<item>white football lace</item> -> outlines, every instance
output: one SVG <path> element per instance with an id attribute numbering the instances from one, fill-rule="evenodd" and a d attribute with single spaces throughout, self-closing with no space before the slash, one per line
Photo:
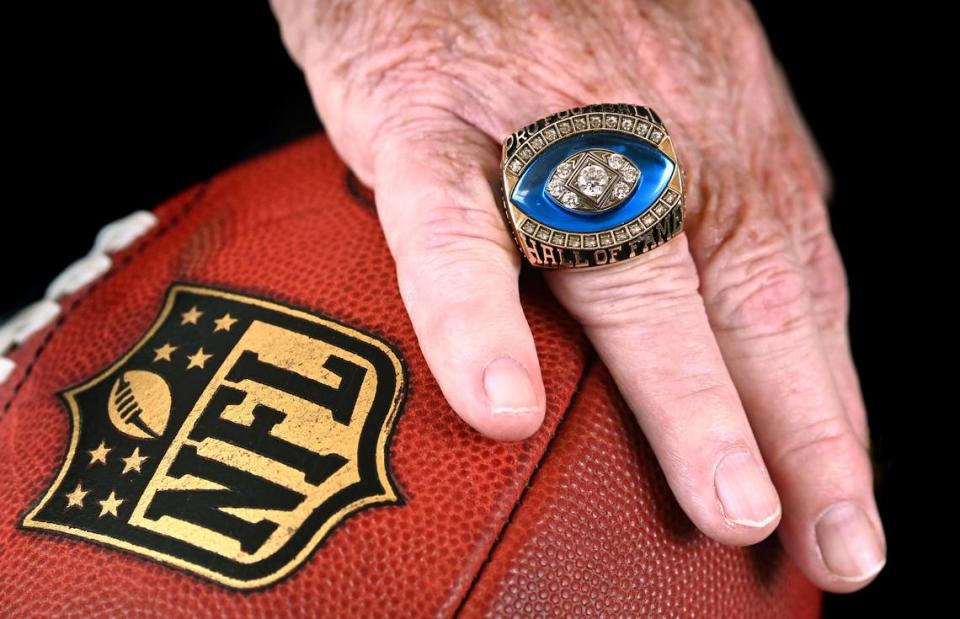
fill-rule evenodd
<path id="1" fill-rule="evenodd" d="M 21 310 L 0 327 L 0 386 L 10 377 L 16 368 L 15 362 L 6 355 L 13 349 L 24 344 L 30 337 L 46 328 L 61 314 L 59 300 L 78 291 L 104 275 L 112 266 L 110 255 L 126 248 L 157 224 L 157 217 L 148 211 L 138 211 L 106 225 L 98 232 L 91 252 L 69 266 L 49 284 L 43 299 L 32 304 Z"/>

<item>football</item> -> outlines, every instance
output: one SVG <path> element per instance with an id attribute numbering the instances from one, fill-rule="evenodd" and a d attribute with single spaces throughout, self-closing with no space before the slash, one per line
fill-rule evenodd
<path id="1" fill-rule="evenodd" d="M 399 296 L 394 270 L 369 193 L 346 168 L 323 135 L 315 135 L 226 171 L 155 208 L 111 225 L 43 299 L 0 330 L 0 615 L 18 617 L 54 615 L 395 617 L 635 617 L 668 616 L 812 617 L 820 614 L 821 594 L 790 562 L 774 536 L 755 547 L 724 546 L 701 535 L 677 504 L 645 439 L 575 322 L 562 312 L 537 274 L 524 272 L 520 280 L 525 311 L 535 337 L 547 393 L 546 421 L 533 438 L 512 444 L 482 438 L 451 411 L 427 367 Z"/>

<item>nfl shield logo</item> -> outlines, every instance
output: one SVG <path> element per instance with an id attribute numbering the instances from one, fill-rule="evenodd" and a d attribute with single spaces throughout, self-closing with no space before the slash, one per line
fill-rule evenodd
<path id="1" fill-rule="evenodd" d="M 364 507 L 401 503 L 388 468 L 388 442 L 406 390 L 403 367 L 397 354 L 384 342 L 336 322 L 278 304 L 233 293 L 178 284 L 169 290 L 163 309 L 150 330 L 127 354 L 97 376 L 61 394 L 71 412 L 72 428 L 67 457 L 53 484 L 22 522 L 22 527 L 57 532 L 109 545 L 157 560 L 236 588 L 258 588 L 278 581 L 302 564 L 337 524 Z"/>

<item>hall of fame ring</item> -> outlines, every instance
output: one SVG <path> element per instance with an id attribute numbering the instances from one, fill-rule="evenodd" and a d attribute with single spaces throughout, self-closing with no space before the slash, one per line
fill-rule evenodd
<path id="1" fill-rule="evenodd" d="M 683 231 L 685 211 L 682 170 L 672 140 L 659 116 L 651 108 L 630 104 L 596 104 L 555 113 L 517 131 L 504 140 L 501 164 L 502 179 L 501 196 L 505 217 L 520 250 L 532 266 L 550 269 L 594 267 L 622 262 L 656 248 Z"/>

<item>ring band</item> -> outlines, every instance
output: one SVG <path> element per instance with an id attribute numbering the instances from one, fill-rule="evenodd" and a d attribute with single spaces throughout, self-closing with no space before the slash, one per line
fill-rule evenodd
<path id="1" fill-rule="evenodd" d="M 503 143 L 501 166 L 502 177 L 501 198 L 506 219 L 520 250 L 532 266 L 549 269 L 598 267 L 631 259 L 655 248 L 682 232 L 685 213 L 682 170 L 671 139 L 659 116 L 651 108 L 629 104 L 597 104 L 552 114 L 508 136 Z"/>

